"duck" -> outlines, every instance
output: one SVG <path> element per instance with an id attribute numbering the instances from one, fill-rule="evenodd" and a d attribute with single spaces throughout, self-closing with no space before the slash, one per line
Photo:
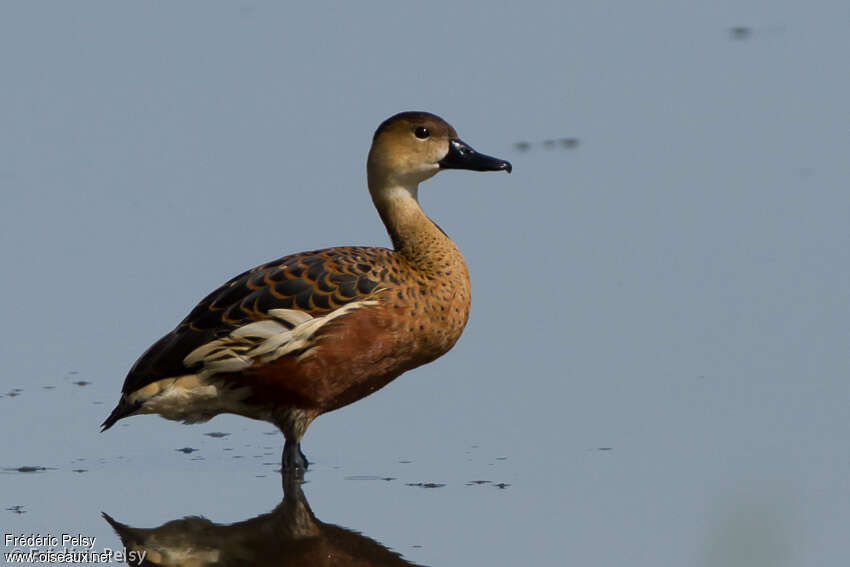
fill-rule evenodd
<path id="1" fill-rule="evenodd" d="M 511 162 L 480 153 L 460 139 L 455 129 L 439 116 L 419 110 L 397 113 L 381 123 L 374 134 L 367 160 L 367 185 L 373 203 L 389 235 L 393 248 L 354 246 L 326 248 L 285 256 L 241 273 L 211 292 L 171 331 L 148 348 L 128 371 L 117 405 L 100 427 L 103 432 L 129 416 L 152 414 L 189 424 L 203 422 L 226 412 L 274 424 L 283 434 L 282 470 L 303 473 L 309 463 L 300 446 L 307 428 L 319 415 L 344 407 L 373 393 L 403 373 L 439 358 L 455 345 L 467 324 L 470 310 L 470 278 L 464 258 L 451 238 L 423 212 L 418 200 L 419 184 L 445 169 L 512 172 Z"/>

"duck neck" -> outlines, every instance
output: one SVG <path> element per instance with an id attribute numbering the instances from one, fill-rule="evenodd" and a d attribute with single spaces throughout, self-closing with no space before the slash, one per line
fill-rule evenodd
<path id="1" fill-rule="evenodd" d="M 370 192 L 375 206 L 389 234 L 395 250 L 420 269 L 427 269 L 435 265 L 437 260 L 448 255 L 460 255 L 455 246 L 439 227 L 425 215 L 417 201 L 418 185 L 383 185 L 374 188 L 370 182 Z"/>

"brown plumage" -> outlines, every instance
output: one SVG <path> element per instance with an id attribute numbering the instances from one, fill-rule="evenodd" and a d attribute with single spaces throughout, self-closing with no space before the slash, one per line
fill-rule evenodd
<path id="1" fill-rule="evenodd" d="M 440 357 L 456 343 L 468 319 L 471 283 L 463 257 L 449 237 L 423 213 L 417 201 L 418 184 L 443 169 L 511 170 L 509 162 L 479 154 L 458 139 L 455 130 L 436 115 L 412 111 L 391 117 L 376 130 L 367 164 L 370 194 L 395 248 L 341 247 L 290 255 L 240 274 L 210 294 L 172 331 L 147 350 L 128 373 L 118 405 L 102 426 L 106 429 L 125 416 L 155 412 L 167 418 L 197 423 L 224 411 L 273 422 L 286 437 L 283 461 L 284 469 L 307 467 L 299 443 L 309 423 L 318 415 L 345 406 L 377 390 L 402 373 Z"/>

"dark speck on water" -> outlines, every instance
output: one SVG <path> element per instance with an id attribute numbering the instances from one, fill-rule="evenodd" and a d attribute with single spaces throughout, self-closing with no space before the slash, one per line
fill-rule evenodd
<path id="1" fill-rule="evenodd" d="M 227 436 L 231 434 L 230 433 L 220 432 L 211 432 L 203 434 L 209 437 L 216 438 L 222 438 Z"/>
<path id="2" fill-rule="evenodd" d="M 497 457 L 496 460 L 504 461 L 508 459 L 508 457 L 506 456 L 500 456 L 502 457 Z"/>
<path id="3" fill-rule="evenodd" d="M 41 387 L 46 390 L 55 389 L 56 386 L 50 385 L 45 386 Z"/>
<path id="4" fill-rule="evenodd" d="M 176 449 L 176 451 L 181 452 L 187 454 L 197 451 L 197 449 L 189 447 L 186 447 L 182 448 Z"/>
<path id="5" fill-rule="evenodd" d="M 398 463 L 403 464 L 410 464 L 413 462 L 409 460 L 399 460 Z"/>
<path id="6" fill-rule="evenodd" d="M 23 509 L 23 505 L 16 505 L 5 509 L 8 511 L 10 511 L 17 514 L 23 514 L 27 512 Z"/>
<path id="7" fill-rule="evenodd" d="M 752 34 L 752 28 L 743 26 L 738 26 L 730 28 L 729 33 L 731 39 L 736 40 L 744 40 L 750 38 Z"/>
<path id="8" fill-rule="evenodd" d="M 273 431 L 269 431 L 262 433 L 265 435 L 275 435 L 279 433 L 279 432 L 275 430 Z"/>
<path id="9" fill-rule="evenodd" d="M 73 469 L 72 472 L 77 473 L 82 473 L 87 472 L 87 469 Z"/>
<path id="10" fill-rule="evenodd" d="M 72 383 L 74 384 L 82 387 L 92 383 L 89 381 L 83 380 L 79 380 Z"/>
<path id="11" fill-rule="evenodd" d="M 543 149 L 552 150 L 559 146 L 563 149 L 573 149 L 579 146 L 580 142 L 578 138 L 574 137 L 563 137 L 556 139 L 548 139 L 541 142 L 526 142 L 526 141 L 514 143 L 514 148 L 518 151 L 525 152 L 531 150 L 533 146 L 542 145 Z"/>
<path id="12" fill-rule="evenodd" d="M 3 470 L 14 472 L 27 473 L 40 472 L 48 470 L 47 467 L 37 466 L 23 466 L 16 468 L 7 468 Z"/>
<path id="13" fill-rule="evenodd" d="M 598 447 L 597 450 L 600 451 L 610 451 L 614 448 L 610 447 Z"/>
<path id="14" fill-rule="evenodd" d="M 504 489 L 512 485 L 508 484 L 509 483 L 497 483 L 492 486 L 494 486 L 500 489 Z"/>
<path id="15" fill-rule="evenodd" d="M 416 487 L 429 488 L 438 488 L 446 486 L 444 483 L 425 483 L 419 482 L 421 483 L 406 483 L 406 486 Z"/>

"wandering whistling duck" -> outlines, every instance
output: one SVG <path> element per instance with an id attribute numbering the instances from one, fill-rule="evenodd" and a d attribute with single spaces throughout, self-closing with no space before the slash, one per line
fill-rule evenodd
<path id="1" fill-rule="evenodd" d="M 233 278 L 203 299 L 175 329 L 156 342 L 139 358 L 126 377 L 118 404 L 102 425 L 103 431 L 130 415 L 156 413 L 165 418 L 190 423 L 203 422 L 222 412 L 273 422 L 286 437 L 282 457 L 283 471 L 302 470 L 308 465 L 299 444 L 309 424 L 319 415 L 342 407 L 377 391 L 402 373 L 436 359 L 452 348 L 466 326 L 470 305 L 470 282 L 464 259 L 450 238 L 424 214 L 417 200 L 418 184 L 444 169 L 511 172 L 510 162 L 481 154 L 460 140 L 455 130 L 440 117 L 424 112 L 404 112 L 387 119 L 376 129 L 367 163 L 368 188 L 395 248 L 338 247 L 295 254 L 261 265 Z"/>

